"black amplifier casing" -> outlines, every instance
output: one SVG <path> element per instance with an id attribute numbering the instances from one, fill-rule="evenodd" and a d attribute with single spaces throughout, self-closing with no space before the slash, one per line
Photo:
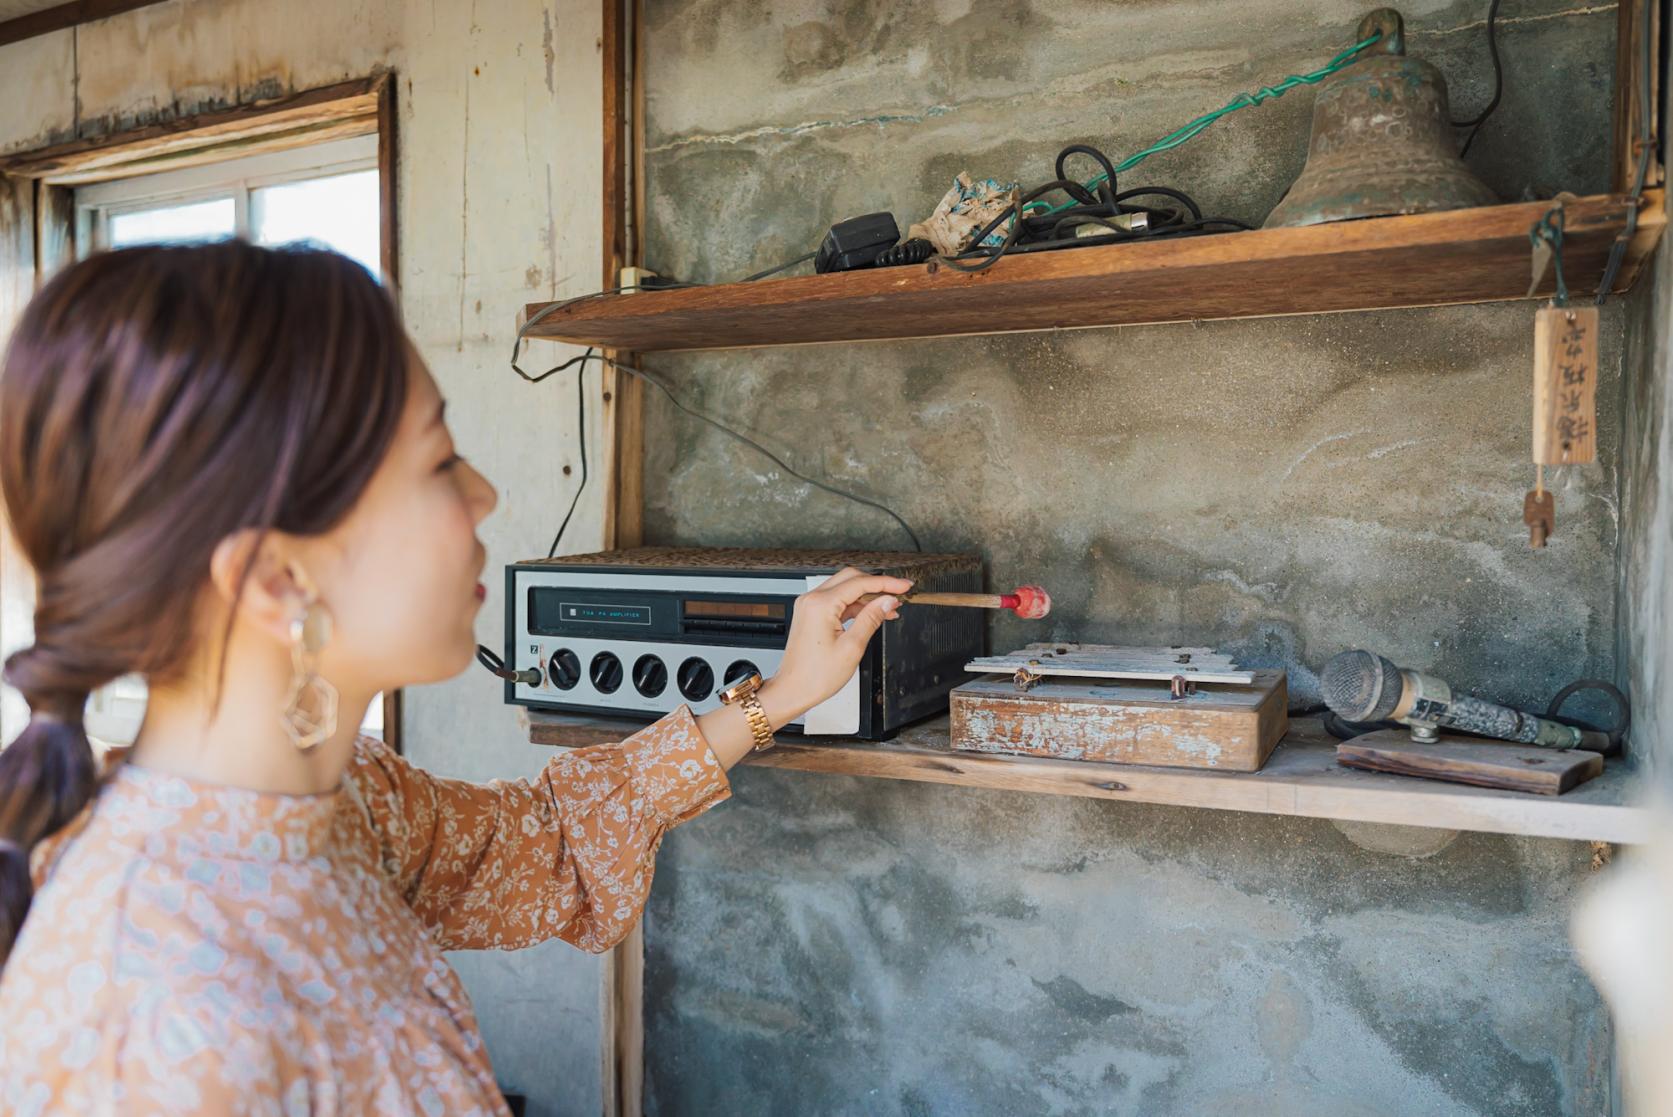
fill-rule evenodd
<path id="1" fill-rule="evenodd" d="M 636 628 L 642 615 L 645 636 L 638 638 L 621 622 L 593 626 L 566 619 L 559 629 L 530 634 L 536 610 L 529 586 L 542 574 L 613 574 L 616 582 L 631 585 L 635 575 L 688 579 L 695 596 L 703 597 L 703 580 L 732 576 L 784 578 L 786 594 L 804 592 L 807 577 L 832 574 L 845 567 L 909 578 L 920 591 L 982 592 L 979 556 L 906 552 L 817 551 L 642 547 L 633 549 L 515 563 L 506 567 L 506 664 L 520 669 L 529 666 L 532 641 L 543 649 L 542 671 L 547 672 L 552 650 L 566 638 L 550 632 L 578 634 L 576 642 L 597 648 L 603 640 L 629 665 L 640 638 L 663 649 L 694 641 L 670 631 L 657 591 L 646 596 L 653 608 L 623 607 Z M 986 610 L 904 605 L 898 621 L 886 622 L 870 645 L 859 671 L 857 738 L 885 740 L 910 723 L 946 711 L 950 689 L 970 678 L 963 664 L 984 654 Z M 507 682 L 505 701 L 530 708 L 655 719 L 663 713 L 617 706 L 604 696 L 577 703 L 550 685 L 530 688 Z M 736 649 L 740 660 L 773 655 L 784 647 L 784 636 L 742 632 L 705 635 L 704 644 Z M 713 706 L 713 699 L 688 703 L 700 712 Z M 612 590 L 606 597 L 622 598 L 628 591 Z"/>

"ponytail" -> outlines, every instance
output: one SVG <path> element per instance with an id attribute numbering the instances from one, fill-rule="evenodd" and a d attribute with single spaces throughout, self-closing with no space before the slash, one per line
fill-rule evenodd
<path id="1" fill-rule="evenodd" d="M 39 645 L 14 654 L 6 663 L 5 681 L 21 690 L 31 706 L 32 719 L 18 739 L 0 751 L 0 967 L 4 964 L 20 932 L 32 900 L 31 854 L 36 844 L 71 822 L 89 802 L 97 786 L 96 761 L 83 724 L 83 709 L 91 688 L 65 678 L 61 666 L 48 650 Z"/>

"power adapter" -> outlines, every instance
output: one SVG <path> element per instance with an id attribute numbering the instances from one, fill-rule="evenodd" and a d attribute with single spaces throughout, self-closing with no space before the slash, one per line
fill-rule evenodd
<path id="1" fill-rule="evenodd" d="M 819 274 L 870 267 L 900 239 L 899 229 L 892 215 L 885 211 L 844 220 L 831 227 L 815 255 L 815 269 Z"/>

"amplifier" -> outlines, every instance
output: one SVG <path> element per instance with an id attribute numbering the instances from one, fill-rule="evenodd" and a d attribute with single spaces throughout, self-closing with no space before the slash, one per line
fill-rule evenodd
<path id="1" fill-rule="evenodd" d="M 538 709 L 658 718 L 686 703 L 698 715 L 718 706 L 718 691 L 752 672 L 771 678 L 780 665 L 797 598 L 846 566 L 911 579 L 918 590 L 980 592 L 982 575 L 978 555 L 643 547 L 626 550 L 521 562 L 507 566 L 506 666 L 539 671 L 540 684 L 506 683 L 506 702 Z M 983 610 L 907 606 L 875 636 L 859 668 L 843 689 L 790 727 L 807 734 L 884 739 L 915 720 L 947 710 L 949 690 L 969 678 L 963 664 L 982 654 L 985 631 Z"/>

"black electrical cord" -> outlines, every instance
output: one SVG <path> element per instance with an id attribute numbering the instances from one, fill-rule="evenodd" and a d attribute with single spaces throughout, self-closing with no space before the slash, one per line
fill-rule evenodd
<path id="1" fill-rule="evenodd" d="M 687 405 L 656 375 L 644 369 L 589 350 L 577 360 L 595 360 L 627 373 L 657 389 L 680 411 L 718 430 L 769 460 L 789 475 L 813 487 L 855 503 L 880 511 L 895 521 L 910 540 L 914 551 L 923 552 L 921 540 L 907 521 L 887 505 L 855 494 L 809 476 L 796 470 L 767 448 L 706 414 Z"/>
<path id="2" fill-rule="evenodd" d="M 589 477 L 585 433 L 586 422 L 585 409 L 585 360 L 595 352 L 590 346 L 582 357 L 581 372 L 576 376 L 579 450 L 581 474 L 580 483 L 573 496 L 571 504 L 558 528 L 548 552 L 548 560 L 555 556 L 560 542 L 576 510 L 581 496 L 586 488 Z"/>
<path id="3" fill-rule="evenodd" d="M 812 251 L 763 271 L 758 272 L 744 278 L 741 282 L 752 282 L 771 276 L 800 264 L 814 259 L 818 251 Z"/>
<path id="4" fill-rule="evenodd" d="M 476 661 L 492 674 L 509 682 L 520 683 L 527 685 L 539 685 L 541 679 L 539 670 L 533 669 L 518 671 L 508 668 L 500 656 L 482 644 L 478 644 L 476 650 Z"/>
<path id="5" fill-rule="evenodd" d="M 788 474 L 809 485 L 855 503 L 881 511 L 894 520 L 910 538 L 914 551 L 923 552 L 921 540 L 906 520 L 886 505 L 841 489 L 797 471 L 762 445 L 713 418 L 686 405 L 660 378 L 644 369 L 608 357 L 591 348 L 539 374 L 531 374 L 520 367 L 518 358 L 528 330 L 554 311 L 609 292 L 599 292 L 546 307 L 523 323 L 514 341 L 510 367 L 529 383 L 538 383 L 558 372 L 577 366 L 584 368 L 588 361 L 598 361 L 625 372 L 657 388 L 680 411 L 709 425 L 754 450 Z M 578 407 L 582 444 L 582 481 L 549 550 L 548 558 L 554 557 L 587 482 L 585 443 L 584 389 L 578 384 Z"/>
<path id="6" fill-rule="evenodd" d="M 1087 144 L 1071 144 L 1059 151 L 1054 168 L 1058 178 L 1016 196 L 1011 207 L 988 222 L 970 238 L 970 247 L 953 256 L 942 254 L 939 262 L 964 273 L 985 270 L 1005 255 L 1129 241 L 1210 234 L 1252 228 L 1247 223 L 1232 218 L 1204 216 L 1199 205 L 1187 193 L 1167 187 L 1149 186 L 1117 192 L 1113 163 L 1099 150 Z M 1067 160 L 1078 154 L 1094 160 L 1103 172 L 1095 192 L 1067 175 Z M 1077 204 L 1034 217 L 1025 208 L 1040 197 L 1061 190 Z M 1184 208 L 1132 203 L 1131 199 L 1146 197 L 1167 198 Z M 983 243 L 1008 221 L 1010 225 L 1001 244 L 991 247 Z M 1102 226 L 1106 232 L 1089 236 L 1077 236 L 1077 230 L 1088 225 Z"/>
<path id="7" fill-rule="evenodd" d="M 1621 233 L 1612 245 L 1595 297 L 1595 305 L 1602 305 L 1610 293 L 1629 244 L 1636 230 L 1638 215 L 1654 140 L 1651 123 L 1651 90 L 1652 48 L 1650 40 L 1652 5 L 1646 2 L 1643 6 L 1643 24 L 1640 31 L 1642 46 L 1640 99 L 1639 104 L 1640 132 L 1640 153 L 1631 195 L 1628 201 L 1628 216 Z"/>
<path id="8" fill-rule="evenodd" d="M 1500 104 L 1503 88 L 1503 71 L 1496 41 L 1496 19 L 1501 0 L 1491 0 L 1486 23 L 1487 42 L 1494 71 L 1494 92 L 1489 102 L 1476 117 L 1466 120 L 1452 120 L 1452 126 L 1471 129 L 1460 150 L 1460 158 L 1467 154 L 1482 125 Z"/>
<path id="9" fill-rule="evenodd" d="M 552 314 L 578 304 L 611 295 L 642 290 L 665 290 L 697 287 L 701 284 L 670 281 L 665 283 L 632 285 L 611 288 L 548 304 L 521 325 L 515 339 L 511 367 L 518 375 L 531 384 L 538 384 L 555 374 L 581 363 L 582 358 L 572 358 L 537 374 L 528 373 L 517 364 L 517 358 L 522 342 L 531 328 Z"/>
<path id="10" fill-rule="evenodd" d="M 632 292 L 683 289 L 704 286 L 704 284 L 668 280 L 651 283 L 620 286 L 593 292 L 566 300 L 550 303 L 525 322 L 519 330 L 517 340 L 519 345 L 530 328 L 552 314 L 578 304 L 607 296 Z M 778 273 L 815 258 L 816 252 L 809 252 L 771 268 L 746 277 L 739 282 L 752 282 Z M 522 378 L 531 383 L 539 383 L 552 375 L 575 365 L 579 361 L 572 359 L 538 374 L 531 374 L 517 366 L 515 352 L 511 366 Z"/>
<path id="11" fill-rule="evenodd" d="M 1631 707 L 1628 698 L 1617 686 L 1605 680 L 1583 678 L 1575 681 L 1562 688 L 1551 700 L 1544 715 L 1546 719 L 1577 728 L 1605 733 L 1608 738 L 1611 754 L 1618 752 L 1631 725 Z M 1561 714 L 1562 705 L 1573 695 L 1586 691 L 1598 691 L 1609 699 L 1615 710 L 1613 722 L 1608 727 L 1600 727 L 1592 723 Z"/>

